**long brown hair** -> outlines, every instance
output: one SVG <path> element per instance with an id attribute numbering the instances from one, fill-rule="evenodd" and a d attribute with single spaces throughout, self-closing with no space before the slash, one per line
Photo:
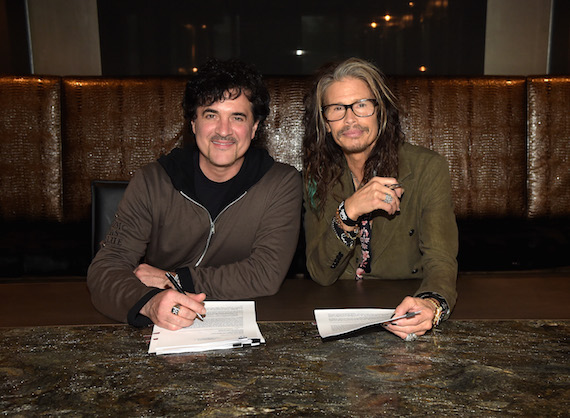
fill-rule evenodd
<path id="1" fill-rule="evenodd" d="M 312 88 L 305 98 L 304 134 L 303 143 L 304 182 L 312 209 L 321 213 L 329 190 L 340 179 L 344 169 L 344 155 L 342 150 L 336 143 L 326 128 L 326 121 L 322 113 L 322 109 L 325 92 L 332 83 L 348 78 L 358 79 L 367 84 L 378 104 L 377 116 L 378 122 L 378 138 L 364 166 L 363 184 L 376 175 L 386 177 L 398 177 L 398 150 L 404 139 L 400 128 L 399 115 L 395 97 L 389 89 L 382 74 L 372 63 L 356 58 L 351 58 L 339 64 L 330 65 L 322 70 Z"/>

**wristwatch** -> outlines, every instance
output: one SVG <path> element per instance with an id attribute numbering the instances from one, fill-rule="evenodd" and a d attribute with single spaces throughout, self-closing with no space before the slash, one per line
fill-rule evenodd
<path id="1" fill-rule="evenodd" d="M 444 298 L 438 294 L 431 292 L 425 292 L 415 296 L 424 299 L 428 301 L 434 305 L 435 311 L 434 317 L 432 323 L 434 328 L 436 327 L 445 319 L 450 315 L 450 311 L 449 306 Z"/>
<path id="2" fill-rule="evenodd" d="M 436 309 L 435 310 L 434 317 L 432 323 L 434 328 L 438 326 L 441 323 L 442 319 L 443 308 L 437 299 L 433 298 L 429 297 L 431 298 L 425 298 L 425 300 L 430 302 L 434 305 Z"/>

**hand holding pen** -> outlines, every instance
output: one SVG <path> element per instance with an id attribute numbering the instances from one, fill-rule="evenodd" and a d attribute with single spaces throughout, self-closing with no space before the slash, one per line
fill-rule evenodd
<path id="1" fill-rule="evenodd" d="M 183 289 L 177 278 L 169 272 L 164 273 L 173 286 L 178 292 L 182 294 L 186 294 L 186 293 Z M 180 311 L 181 307 L 179 304 L 173 306 L 171 311 L 174 315 L 178 315 Z M 196 312 L 195 313 L 197 317 L 198 318 L 203 321 L 205 319 L 204 318 L 200 313 Z"/>
<path id="2" fill-rule="evenodd" d="M 161 288 L 155 288 L 154 294 L 140 310 L 140 314 L 150 319 L 152 323 L 168 330 L 176 330 L 191 326 L 197 318 L 196 312 L 202 315 L 206 313 L 203 302 L 207 296 L 203 293 L 198 294 L 188 293 L 181 293 L 174 289 L 155 292 Z M 161 275 L 164 277 L 164 270 Z"/>
<path id="3" fill-rule="evenodd" d="M 391 321 L 385 324 L 386 329 L 403 339 L 407 341 L 412 341 L 428 332 L 433 326 L 434 310 L 431 303 L 425 299 L 416 297 L 406 296 L 400 304 L 395 308 L 394 317 Z"/>
<path id="4" fill-rule="evenodd" d="M 365 184 L 356 188 L 356 190 L 349 198 L 345 199 L 344 207 L 347 215 L 350 219 L 355 220 L 364 215 L 372 212 L 376 210 L 382 210 L 392 215 L 400 210 L 400 199 L 404 191 L 403 187 L 395 178 L 381 177 L 374 177 Z"/>

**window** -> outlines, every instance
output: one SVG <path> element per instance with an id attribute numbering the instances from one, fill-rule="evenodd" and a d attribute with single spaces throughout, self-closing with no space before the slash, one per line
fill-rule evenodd
<path id="1" fill-rule="evenodd" d="M 476 75 L 483 74 L 485 39 L 486 0 L 417 0 L 413 1 L 391 0 L 361 0 L 356 4 L 338 0 L 232 1 L 202 2 L 181 1 L 98 0 L 103 75 L 189 74 L 209 57 L 226 58 L 235 57 L 254 64 L 264 74 L 283 75 L 310 74 L 326 62 L 356 56 L 373 61 L 387 74 L 398 75 L 428 74 L 433 75 Z"/>

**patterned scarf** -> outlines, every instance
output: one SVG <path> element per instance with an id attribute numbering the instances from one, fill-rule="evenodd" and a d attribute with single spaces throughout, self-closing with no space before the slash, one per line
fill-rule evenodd
<path id="1" fill-rule="evenodd" d="M 371 269 L 370 264 L 371 253 L 370 244 L 372 224 L 372 220 L 370 218 L 370 214 L 361 217 L 360 230 L 360 238 L 362 254 L 361 261 L 357 269 L 356 268 L 355 280 L 363 280 L 363 273 L 370 273 Z M 354 189 L 356 190 L 362 186 L 352 171 L 350 173 L 353 180 Z M 376 176 L 376 172 L 374 172 L 374 176 Z"/>
<path id="2" fill-rule="evenodd" d="M 371 237 L 372 221 L 369 214 L 361 218 L 360 233 L 360 238 L 362 253 L 362 258 L 360 263 L 356 271 L 355 280 L 363 280 L 363 273 L 370 273 L 371 269 L 370 264 L 371 254 L 370 241 Z"/>

